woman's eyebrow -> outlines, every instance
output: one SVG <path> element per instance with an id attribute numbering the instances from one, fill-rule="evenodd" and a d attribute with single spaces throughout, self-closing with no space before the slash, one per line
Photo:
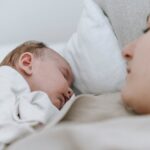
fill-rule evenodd
<path id="1" fill-rule="evenodd" d="M 144 35 L 145 34 L 149 31 L 150 31 L 150 27 L 149 27 L 143 30 Z"/>

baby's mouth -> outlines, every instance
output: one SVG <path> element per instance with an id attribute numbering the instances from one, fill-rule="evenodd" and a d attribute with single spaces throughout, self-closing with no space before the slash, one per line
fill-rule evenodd
<path id="1" fill-rule="evenodd" d="M 64 95 L 66 94 L 61 94 L 58 96 L 59 102 L 60 100 L 60 105 L 59 109 L 61 109 L 64 105 L 71 97 L 68 97 Z"/>
<path id="2" fill-rule="evenodd" d="M 64 94 L 60 96 L 59 95 L 60 105 L 60 110 L 68 100 L 68 99 Z"/>

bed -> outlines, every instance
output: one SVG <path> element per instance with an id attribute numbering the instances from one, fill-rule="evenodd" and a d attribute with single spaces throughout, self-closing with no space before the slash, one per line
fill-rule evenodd
<path id="1" fill-rule="evenodd" d="M 47 42 L 51 47 L 58 50 L 62 56 L 66 58 L 71 65 L 75 78 L 74 87 L 76 91 L 76 97 L 72 97 L 63 108 L 58 116 L 43 129 L 32 134 L 18 139 L 5 148 L 7 150 L 47 150 L 51 149 L 60 150 L 73 150 L 80 149 L 85 150 L 92 149 L 97 150 L 101 149 L 104 150 L 117 149 L 128 150 L 139 149 L 143 150 L 150 149 L 150 145 L 149 141 L 150 137 L 150 115 L 140 116 L 129 110 L 125 107 L 122 101 L 120 91 L 125 80 L 126 72 L 126 64 L 121 55 L 122 48 L 128 43 L 142 34 L 142 30 L 146 27 L 146 18 L 150 11 L 150 0 L 126 0 L 122 1 L 118 0 L 86 0 L 81 7 L 80 1 L 77 1 L 75 7 L 79 8 L 78 14 L 82 10 L 79 20 L 79 14 L 75 17 L 78 21 L 76 29 L 72 25 L 72 29 L 68 33 L 68 37 L 65 36 L 66 41 L 62 41 L 55 45 Z M 1 59 L 7 54 L 6 50 L 10 49 L 9 46 L 1 46 Z"/>

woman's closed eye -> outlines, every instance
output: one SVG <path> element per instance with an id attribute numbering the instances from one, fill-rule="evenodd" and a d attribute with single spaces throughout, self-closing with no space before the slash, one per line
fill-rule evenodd
<path id="1" fill-rule="evenodd" d="M 149 27 L 143 30 L 144 35 L 145 34 L 149 31 L 150 31 L 150 27 Z"/>

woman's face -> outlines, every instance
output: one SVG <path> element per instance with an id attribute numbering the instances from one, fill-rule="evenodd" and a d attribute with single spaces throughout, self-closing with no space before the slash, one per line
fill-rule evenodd
<path id="1" fill-rule="evenodd" d="M 150 20 L 149 18 L 147 25 L 148 25 L 148 29 L 146 33 L 139 38 L 128 45 L 123 51 L 123 55 L 124 57 L 127 61 L 127 73 L 126 82 L 122 90 L 122 96 L 125 103 L 134 110 L 139 113 L 150 113 L 150 30 L 149 32 L 150 26 Z"/>

